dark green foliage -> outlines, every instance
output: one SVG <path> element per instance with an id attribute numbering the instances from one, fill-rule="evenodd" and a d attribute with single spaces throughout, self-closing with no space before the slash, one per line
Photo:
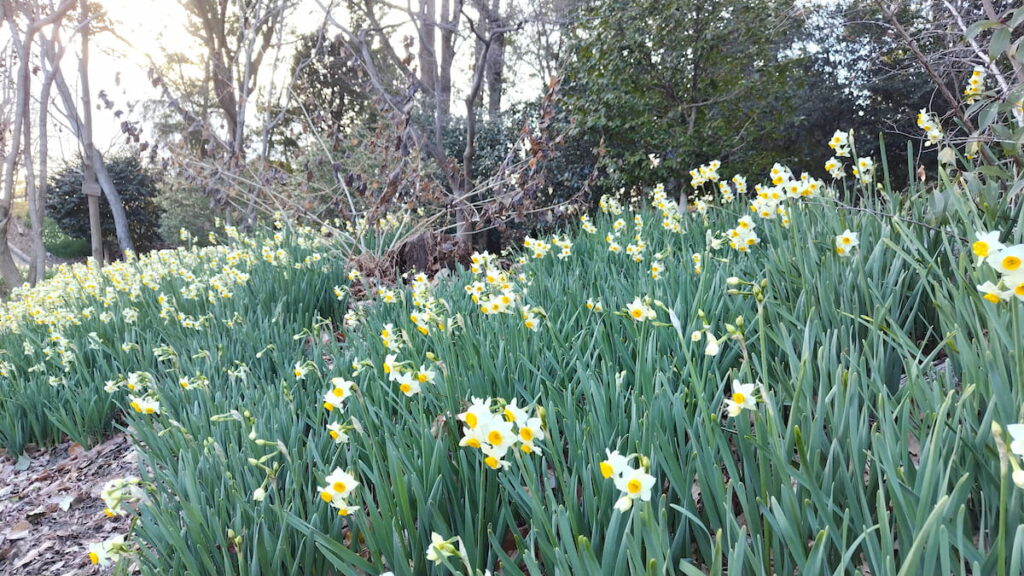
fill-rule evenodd
<path id="1" fill-rule="evenodd" d="M 935 161 L 935 148 L 926 148 L 913 158 L 906 157 L 907 141 L 920 143 L 923 135 L 915 123 L 918 110 L 925 108 L 948 120 L 951 106 L 937 95 L 934 84 L 874 3 L 859 1 L 798 7 L 787 0 L 697 2 L 690 0 L 604 0 L 577 30 L 572 56 L 565 66 L 566 112 L 578 128 L 573 136 L 584 150 L 596 148 L 603 139 L 607 154 L 603 167 L 607 172 L 606 189 L 663 182 L 671 192 L 688 188 L 687 171 L 714 158 L 723 161 L 723 174 L 763 175 L 774 162 L 803 165 L 816 177 L 826 177 L 822 164 L 833 154 L 825 144 L 836 130 L 854 130 L 859 154 L 879 159 L 879 134 L 886 140 L 889 166 L 898 168 L 897 186 L 903 186 L 907 163 L 931 167 Z M 944 37 L 928 7 L 899 3 L 896 18 L 911 32 L 926 55 L 941 52 Z M 953 94 L 959 93 L 968 70 L 959 70 L 948 60 L 938 72 Z M 663 160 L 658 168 L 652 169 L 647 154 L 656 154 Z"/>
<path id="2" fill-rule="evenodd" d="M 836 130 L 855 130 L 858 155 L 879 158 L 879 134 L 884 135 L 888 165 L 893 169 L 894 184 L 898 189 L 906 183 L 907 141 L 922 142 L 922 132 L 916 125 L 917 112 L 924 107 L 942 117 L 949 116 L 949 104 L 935 94 L 935 88 L 912 54 L 892 31 L 877 7 L 868 1 L 822 6 L 807 14 L 800 37 L 792 50 L 799 55 L 800 80 L 794 89 L 799 95 L 785 127 L 769 145 L 780 161 L 804 163 L 816 177 L 827 178 L 822 165 L 833 153 L 825 144 Z M 904 4 L 896 15 L 909 30 L 926 30 L 932 25 L 921 9 Z M 935 148 L 926 148 L 913 159 L 914 164 L 934 164 Z M 934 35 L 925 36 L 920 43 L 935 42 Z M 921 48 L 930 53 L 938 48 L 924 44 Z M 951 82 L 949 88 L 955 95 L 960 90 Z"/>
<path id="3" fill-rule="evenodd" d="M 376 115 L 375 109 L 366 91 L 367 80 L 358 55 L 354 53 L 349 45 L 340 38 L 331 38 L 323 31 L 300 36 L 293 60 L 290 74 L 296 81 L 292 89 L 296 96 L 294 103 L 285 111 L 289 122 L 281 133 L 279 139 L 281 145 L 288 149 L 294 149 L 303 145 L 303 135 L 311 131 L 330 142 L 341 140 L 350 133 L 354 126 L 372 124 Z"/>
<path id="4" fill-rule="evenodd" d="M 163 242 L 159 230 L 163 209 L 156 204 L 157 188 L 154 178 L 144 170 L 138 158 L 132 155 L 111 157 L 105 161 L 107 169 L 122 199 L 129 222 L 129 228 L 136 251 L 144 252 L 157 247 Z M 56 171 L 49 184 L 50 188 L 47 200 L 47 215 L 54 219 L 62 231 L 70 237 L 89 240 L 90 229 L 87 198 L 82 193 L 83 168 L 80 160 Z M 105 197 L 100 196 L 100 213 L 105 247 L 115 251 L 117 244 L 114 223 L 110 208 Z"/>
<path id="5" fill-rule="evenodd" d="M 775 160 L 765 149 L 783 126 L 793 103 L 796 62 L 782 56 L 800 22 L 791 17 L 792 2 L 773 0 L 710 3 L 685 0 L 602 1 L 577 32 L 573 54 L 566 66 L 565 96 L 569 110 L 585 139 L 605 142 L 610 179 L 620 185 L 666 183 L 670 188 L 677 187 L 689 169 L 714 158 L 752 170 L 768 167 Z M 657 170 L 651 170 L 648 154 L 656 154 L 663 160 Z"/>
<path id="6" fill-rule="evenodd" d="M 476 129 L 475 146 L 476 152 L 473 162 L 473 179 L 486 178 L 496 173 L 507 155 L 510 148 L 516 141 L 523 119 L 516 111 L 510 111 L 499 120 L 488 120 L 478 117 Z M 451 128 L 445 135 L 445 150 L 447 157 L 462 160 L 466 144 L 465 117 L 454 117 L 450 120 Z"/>
<path id="7" fill-rule="evenodd" d="M 59 258 L 71 259 L 88 257 L 91 253 L 91 249 L 88 240 L 70 237 L 63 232 L 52 218 L 46 218 L 43 230 L 43 240 L 44 246 L 49 253 Z"/>
<path id="8" fill-rule="evenodd" d="M 218 217 L 223 217 L 224 213 L 212 206 L 209 197 L 203 195 L 201 190 L 194 187 L 170 185 L 161 186 L 159 194 L 155 200 L 162 210 L 160 222 L 160 237 L 170 245 L 180 241 L 180 231 L 183 229 L 189 232 L 192 244 L 207 245 L 209 234 L 215 230 L 215 223 Z"/>

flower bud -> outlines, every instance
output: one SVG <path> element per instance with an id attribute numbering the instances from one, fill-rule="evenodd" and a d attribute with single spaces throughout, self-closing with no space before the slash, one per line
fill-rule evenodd
<path id="1" fill-rule="evenodd" d="M 726 279 L 726 284 L 730 286 L 735 286 L 740 284 L 740 279 L 737 277 L 733 276 Z"/>

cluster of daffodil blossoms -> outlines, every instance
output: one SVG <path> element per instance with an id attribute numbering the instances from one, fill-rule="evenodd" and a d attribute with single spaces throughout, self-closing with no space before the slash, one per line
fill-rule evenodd
<path id="1" fill-rule="evenodd" d="M 944 135 L 938 118 L 935 114 L 930 112 L 923 108 L 918 114 L 917 119 L 917 126 L 924 131 L 926 135 L 926 139 L 925 146 L 935 145 L 943 139 Z"/>
<path id="2" fill-rule="evenodd" d="M 318 492 L 321 499 L 337 511 L 338 515 L 346 516 L 358 510 L 359 506 L 354 506 L 347 504 L 355 488 L 361 484 L 349 473 L 338 467 L 325 477 L 325 486 L 319 487 Z"/>
<path id="3" fill-rule="evenodd" d="M 978 96 L 984 91 L 984 86 L 986 74 L 984 66 L 976 65 L 963 92 L 966 104 L 973 104 Z"/>
<path id="4" fill-rule="evenodd" d="M 634 458 L 642 462 L 647 460 L 641 455 L 622 456 L 618 451 L 606 451 L 607 459 L 600 462 L 599 469 L 602 476 L 606 479 L 611 479 L 623 495 L 614 504 L 615 509 L 621 512 L 628 512 L 632 507 L 636 499 L 646 502 L 651 501 L 651 492 L 657 479 L 646 471 L 647 466 L 642 464 L 635 468 L 628 463 Z"/>
<path id="5" fill-rule="evenodd" d="M 115 478 L 105 483 L 100 492 L 100 497 L 105 505 L 104 514 L 111 518 L 130 515 L 147 498 L 142 482 L 139 478 L 132 476 L 121 478 Z M 88 545 L 87 556 L 91 564 L 95 565 L 106 566 L 117 561 L 122 557 L 134 554 L 136 550 L 135 546 L 125 541 L 127 535 L 116 535 L 101 542 L 96 542 Z"/>
<path id="6" fill-rule="evenodd" d="M 845 177 L 845 166 L 839 158 L 852 158 L 854 154 L 853 135 L 852 130 L 846 132 L 837 130 L 828 143 L 835 155 L 825 163 L 825 168 L 834 179 L 839 180 Z M 872 158 L 868 157 L 856 158 L 855 164 L 851 170 L 852 175 L 859 180 L 861 184 L 870 185 L 874 180 L 875 166 Z"/>
<path id="7" fill-rule="evenodd" d="M 397 384 L 399 391 L 407 397 L 414 396 L 422 391 L 422 386 L 433 384 L 438 372 L 426 364 L 421 363 L 417 366 L 414 362 L 398 360 L 408 336 L 404 331 L 396 330 L 392 323 L 388 323 L 381 330 L 380 337 L 385 348 L 393 353 L 386 355 L 382 363 L 382 369 L 384 374 L 390 382 Z M 354 375 L 359 373 L 366 364 L 361 365 L 354 363 Z M 427 353 L 426 361 L 437 362 L 436 357 L 431 353 Z"/>
<path id="8" fill-rule="evenodd" d="M 519 407 L 515 398 L 510 404 L 502 399 L 488 399 L 472 398 L 470 406 L 456 417 L 465 424 L 460 446 L 478 449 L 484 456 L 484 464 L 494 470 L 511 466 L 506 457 L 510 449 L 516 446 L 525 454 L 542 454 L 541 447 L 536 443 L 545 439 L 542 423 L 540 408 L 534 408 L 532 417 L 529 410 Z"/>
<path id="9" fill-rule="evenodd" d="M 986 264 L 1000 276 L 996 282 L 987 281 L 976 287 L 985 299 L 994 303 L 1010 300 L 1014 298 L 1024 302 L 1024 268 L 1022 264 L 1024 260 L 1024 244 L 1019 244 L 1007 246 L 999 241 L 999 231 L 976 232 L 976 240 L 972 245 L 972 252 L 977 257 L 976 266 Z"/>
<path id="10" fill-rule="evenodd" d="M 323 245 L 321 235 L 309 227 L 287 234 L 279 230 L 272 237 L 261 239 L 241 236 L 233 226 L 223 226 L 227 244 L 195 249 L 182 248 L 150 252 L 141 258 L 130 254 L 124 260 L 99 268 L 86 264 L 63 265 L 56 268 L 53 276 L 38 286 L 17 288 L 0 307 L 0 333 L 19 333 L 28 325 L 44 326 L 50 337 L 46 347 L 37 348 L 26 343 L 23 354 L 37 362 L 32 370 L 48 374 L 51 385 L 63 385 L 82 348 L 97 349 L 107 344 L 119 345 L 125 352 L 135 346 L 131 341 L 107 343 L 94 331 L 85 342 L 72 342 L 63 334 L 68 328 L 92 321 L 107 325 L 116 320 L 130 326 L 138 322 L 140 310 L 152 305 L 159 310 L 159 318 L 166 323 L 176 323 L 186 330 L 203 331 L 216 322 L 230 329 L 240 320 L 236 315 L 219 314 L 218 303 L 232 299 L 238 289 L 248 284 L 252 267 L 261 261 L 271 265 L 299 269 L 323 266 L 322 256 L 315 250 Z M 159 401 L 151 396 L 133 397 L 133 408 L 141 413 L 159 413 Z M 309 249 L 311 253 L 301 261 L 291 261 L 283 247 L 286 242 Z M 13 363 L 0 360 L 0 376 L 17 377 Z M 192 303 L 200 303 L 208 311 L 204 314 L 186 314 L 180 308 L 197 306 Z M 121 387 L 113 386 L 109 393 Z"/>
<path id="11" fill-rule="evenodd" d="M 859 246 L 859 235 L 847 229 L 841 234 L 836 236 L 835 241 L 835 249 L 837 254 L 841 256 L 849 256 L 852 254 L 852 250 Z"/>

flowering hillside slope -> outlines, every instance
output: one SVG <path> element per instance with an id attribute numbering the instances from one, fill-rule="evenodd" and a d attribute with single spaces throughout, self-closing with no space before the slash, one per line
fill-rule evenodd
<path id="1" fill-rule="evenodd" d="M 149 574 L 741 574 L 1019 573 L 1024 560 L 1019 463 L 1024 374 L 1020 224 L 996 231 L 967 199 L 953 197 L 945 224 L 932 223 L 925 191 L 896 195 L 879 186 L 884 163 L 855 157 L 851 134 L 838 133 L 830 183 L 799 175 L 779 164 L 761 185 L 753 175 L 724 178 L 715 162 L 693 170 L 694 209 L 682 211 L 659 187 L 642 197 L 603 198 L 598 213 L 582 217 L 579 229 L 525 241 L 522 251 L 474 255 L 470 267 L 446 278 L 409 277 L 407 286 L 381 285 L 331 254 L 328 239 L 307 230 L 252 240 L 230 231 L 223 247 L 164 253 L 94 271 L 68 268 L 43 288 L 21 293 L 4 311 L 0 440 L 10 450 L 62 436 L 93 442 L 117 426 L 127 428 L 142 454 L 138 475 L 108 486 L 102 495 L 109 515 L 136 517 L 132 533 L 88 550 L 94 563 L 138 561 Z"/>

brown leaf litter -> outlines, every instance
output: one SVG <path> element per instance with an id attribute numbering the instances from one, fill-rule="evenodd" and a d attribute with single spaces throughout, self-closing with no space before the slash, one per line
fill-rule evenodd
<path id="1" fill-rule="evenodd" d="M 137 474 L 134 449 L 124 434 L 119 434 L 88 451 L 76 443 L 68 442 L 43 450 L 30 444 L 22 456 L 15 457 L 0 451 L 0 574 L 7 576 L 61 576 L 110 574 L 112 570 L 90 565 L 87 555 L 89 545 L 127 532 L 129 522 L 128 518 L 108 518 L 103 512 L 104 504 L 98 495 L 104 484 L 111 479 Z"/>

